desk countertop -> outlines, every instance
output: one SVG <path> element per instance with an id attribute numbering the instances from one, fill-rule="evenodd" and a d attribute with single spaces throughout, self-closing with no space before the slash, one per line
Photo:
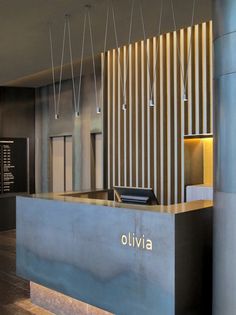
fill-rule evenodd
<path id="1" fill-rule="evenodd" d="M 66 202 L 100 206 L 106 206 L 114 208 L 118 208 L 133 209 L 143 211 L 155 212 L 171 214 L 177 214 L 201 209 L 208 208 L 213 206 L 213 202 L 208 200 L 201 200 L 175 204 L 169 205 L 155 205 L 147 206 L 132 204 L 128 204 L 107 200 L 94 199 L 78 197 L 81 192 L 69 192 L 67 193 L 46 193 L 30 195 L 29 198 L 50 200 Z M 82 192 L 82 194 L 90 193 L 90 191 L 86 192 Z M 74 193 L 75 197 L 72 196 Z"/>

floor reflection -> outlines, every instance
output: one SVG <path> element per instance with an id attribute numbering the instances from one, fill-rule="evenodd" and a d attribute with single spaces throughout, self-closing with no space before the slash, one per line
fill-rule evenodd
<path id="1" fill-rule="evenodd" d="M 39 315 L 48 315 L 53 314 L 34 305 L 30 302 L 29 295 L 30 295 L 29 288 L 29 282 L 28 282 L 16 276 L 16 235 L 15 230 L 0 232 L 0 315 L 28 315 L 32 314 Z"/>

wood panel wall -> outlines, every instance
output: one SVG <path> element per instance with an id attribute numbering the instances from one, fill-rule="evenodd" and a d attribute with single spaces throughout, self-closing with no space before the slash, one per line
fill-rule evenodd
<path id="1" fill-rule="evenodd" d="M 212 133 L 212 23 L 208 22 L 196 26 L 163 35 L 106 52 L 105 90 L 107 94 L 107 103 L 108 187 L 118 186 L 147 187 L 152 187 L 161 203 L 166 204 L 181 202 L 184 198 L 184 135 Z M 188 102 L 183 102 L 184 86 L 183 77 L 181 73 L 180 59 L 184 74 L 187 70 L 189 46 L 190 52 L 188 78 L 186 86 Z M 149 107 L 149 94 L 151 83 L 149 78 L 155 82 L 153 91 L 155 106 Z M 127 72 L 126 97 L 127 110 L 123 110 L 122 106 L 124 102 L 124 79 Z M 157 50 L 158 49 L 157 67 L 156 76 L 154 71 L 156 62 Z"/>

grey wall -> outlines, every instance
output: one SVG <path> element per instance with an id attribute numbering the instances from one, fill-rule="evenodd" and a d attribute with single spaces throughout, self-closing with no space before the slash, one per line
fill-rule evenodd
<path id="1" fill-rule="evenodd" d="M 82 78 L 80 116 L 75 118 L 72 100 L 72 84 L 71 80 L 63 81 L 62 86 L 60 108 L 60 118 L 55 121 L 55 116 L 53 98 L 53 89 L 52 85 L 43 87 L 36 90 L 36 110 L 35 115 L 36 133 L 35 137 L 36 145 L 36 192 L 46 192 L 51 190 L 50 177 L 50 137 L 66 135 L 73 135 L 73 190 L 91 189 L 91 133 L 99 133 L 103 132 L 103 115 L 98 115 L 96 112 L 93 73 L 85 73 Z M 99 74 L 98 83 L 98 94 L 100 100 L 101 82 L 101 77 Z M 75 82 L 78 83 L 78 77 Z"/>
<path id="2" fill-rule="evenodd" d="M 30 192 L 33 193 L 35 189 L 35 90 L 30 88 L 12 88 L 0 87 L 0 137 L 25 137 L 29 138 L 30 161 Z"/>

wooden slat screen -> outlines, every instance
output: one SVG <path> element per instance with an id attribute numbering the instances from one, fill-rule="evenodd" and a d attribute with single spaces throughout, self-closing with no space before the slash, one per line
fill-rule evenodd
<path id="1" fill-rule="evenodd" d="M 163 35 L 116 49 L 106 52 L 107 73 L 105 79 L 107 99 L 108 187 L 116 185 L 138 187 L 152 187 L 161 203 L 166 204 L 181 202 L 184 198 L 184 150 L 183 143 L 184 135 L 212 133 L 212 105 L 213 101 L 212 88 L 212 22 L 205 23 Z M 183 77 L 181 73 L 180 58 L 182 65 L 182 73 L 186 73 L 188 59 L 189 45 L 191 45 L 187 80 L 186 87 L 188 102 L 183 101 L 184 87 Z M 149 107 L 149 94 L 151 83 L 149 79 L 150 72 L 151 81 L 155 81 L 153 92 L 155 107 Z M 127 110 L 121 110 L 124 102 L 124 77 L 127 72 L 126 98 Z M 158 48 L 157 70 L 155 75 L 155 57 Z"/>

